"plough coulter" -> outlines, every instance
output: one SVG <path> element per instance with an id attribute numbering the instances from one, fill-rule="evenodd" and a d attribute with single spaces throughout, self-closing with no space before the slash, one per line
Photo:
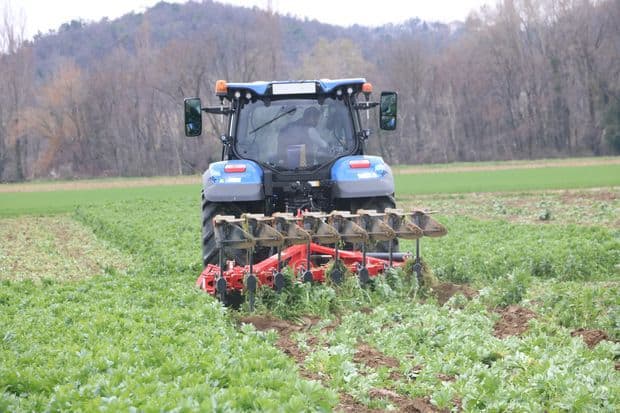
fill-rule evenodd
<path id="1" fill-rule="evenodd" d="M 328 279 L 337 284 L 343 282 L 346 272 L 355 274 L 363 287 L 372 277 L 380 275 L 388 268 L 402 266 L 408 258 L 414 258 L 413 270 L 420 281 L 422 267 L 420 257 L 420 240 L 423 236 L 440 237 L 447 233 L 446 228 L 431 217 L 427 211 L 418 209 L 408 212 L 398 209 L 387 208 L 384 212 L 360 209 L 354 214 L 348 211 L 333 211 L 329 214 L 317 212 L 275 213 L 271 216 L 247 213 L 238 218 L 234 216 L 218 215 L 213 219 L 214 236 L 219 260 L 219 264 L 208 264 L 197 279 L 196 286 L 226 303 L 232 293 L 247 294 L 250 310 L 254 308 L 255 296 L 258 286 L 263 285 L 281 291 L 285 283 L 283 268 L 289 267 L 299 282 L 324 282 Z M 415 239 L 416 247 L 414 254 L 394 251 L 395 239 Z M 234 259 L 228 261 L 225 257 L 238 255 L 239 250 L 245 251 L 248 265 L 239 265 Z M 260 248 L 271 251 L 269 258 L 253 263 L 255 251 Z M 378 244 L 387 252 L 376 252 Z"/>

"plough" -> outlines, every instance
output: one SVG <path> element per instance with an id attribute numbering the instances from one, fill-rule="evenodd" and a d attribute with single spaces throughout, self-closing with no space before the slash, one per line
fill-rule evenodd
<path id="1" fill-rule="evenodd" d="M 333 211 L 328 214 L 317 212 L 275 213 L 271 216 L 247 213 L 238 218 L 234 216 L 216 215 L 213 220 L 216 246 L 219 254 L 219 265 L 209 264 L 205 267 L 196 282 L 197 286 L 225 303 L 232 292 L 247 293 L 249 308 L 253 311 L 256 291 L 259 285 L 268 286 L 279 292 L 284 287 L 285 279 L 282 270 L 286 265 L 293 270 L 297 280 L 304 282 L 324 282 L 328 277 L 333 283 L 340 284 L 344 279 L 346 271 L 356 274 L 362 286 L 389 268 L 402 266 L 408 258 L 415 257 L 413 268 L 419 282 L 421 277 L 420 240 L 423 236 L 440 237 L 447 233 L 446 228 L 431 217 L 429 211 L 415 209 L 410 212 L 387 208 L 383 213 L 372 210 L 359 210 L 354 214 L 348 211 Z M 394 240 L 399 238 L 416 240 L 415 254 L 394 252 Z M 230 249 L 247 251 L 248 265 L 239 265 L 233 260 L 225 260 L 225 252 Z M 270 248 L 274 254 L 258 263 L 253 262 L 254 250 L 259 247 Z M 379 242 L 387 243 L 387 252 L 368 252 L 369 245 Z"/>

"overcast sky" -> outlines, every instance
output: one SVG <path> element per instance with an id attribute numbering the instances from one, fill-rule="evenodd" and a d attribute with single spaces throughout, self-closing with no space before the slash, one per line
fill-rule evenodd
<path id="1" fill-rule="evenodd" d="M 272 9 L 281 14 L 290 14 L 302 18 L 306 17 L 327 23 L 348 26 L 355 24 L 370 26 L 376 26 L 388 23 L 398 23 L 417 16 L 423 20 L 447 22 L 465 19 L 471 10 L 478 10 L 483 4 L 494 4 L 495 0 L 322 0 L 271 0 Z M 63 23 L 76 19 L 88 21 L 97 21 L 104 17 L 112 19 L 119 17 L 131 11 L 141 12 L 159 2 L 158 0 L 0 0 L 0 12 L 4 10 L 8 4 L 15 15 L 21 15 L 26 24 L 26 37 L 31 37 L 38 32 L 46 33 L 51 29 L 56 29 Z M 220 0 L 220 2 L 249 7 L 257 6 L 263 8 L 267 8 L 269 0 Z M 167 2 L 183 3 L 188 0 L 167 0 Z"/>

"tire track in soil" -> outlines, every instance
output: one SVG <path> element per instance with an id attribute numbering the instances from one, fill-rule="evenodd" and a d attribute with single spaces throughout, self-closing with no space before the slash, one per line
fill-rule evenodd
<path id="1" fill-rule="evenodd" d="M 258 331 L 264 331 L 272 329 L 277 331 L 279 335 L 276 346 L 295 361 L 303 378 L 319 381 L 326 386 L 325 378 L 306 369 L 303 364 L 309 352 L 300 350 L 295 341 L 291 338 L 291 334 L 308 330 L 319 322 L 320 318 L 312 317 L 302 317 L 302 324 L 295 324 L 288 321 L 265 316 L 250 316 L 241 318 L 240 322 L 253 325 Z M 373 398 L 388 399 L 400 412 L 425 413 L 447 412 L 450 410 L 441 410 L 432 405 L 429 397 L 412 399 L 388 389 L 374 388 L 368 394 Z M 391 370 L 390 379 L 395 380 L 405 378 L 402 374 L 394 369 L 400 368 L 400 363 L 397 359 L 387 356 L 365 343 L 360 343 L 352 360 L 358 364 L 363 364 L 374 369 L 386 367 Z M 350 395 L 346 393 L 339 393 L 339 402 L 334 411 L 349 413 L 383 412 L 383 409 L 372 409 L 358 402 Z M 319 345 L 320 341 L 317 336 L 311 335 L 306 342 L 309 347 L 314 348 Z M 322 332 L 332 331 L 340 324 L 340 318 L 336 322 L 323 328 Z M 460 400 L 456 399 L 452 401 L 460 412 Z"/>

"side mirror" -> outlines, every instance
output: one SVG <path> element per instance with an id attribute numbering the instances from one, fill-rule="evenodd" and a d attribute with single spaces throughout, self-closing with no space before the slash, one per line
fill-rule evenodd
<path id="1" fill-rule="evenodd" d="M 188 98 L 184 100 L 184 112 L 185 134 L 188 137 L 195 137 L 201 135 L 202 131 L 202 125 L 201 102 L 200 98 Z"/>
<path id="2" fill-rule="evenodd" d="M 397 92 L 382 92 L 380 99 L 380 112 L 379 123 L 380 129 L 385 130 L 392 131 L 396 129 L 397 121 Z"/>

